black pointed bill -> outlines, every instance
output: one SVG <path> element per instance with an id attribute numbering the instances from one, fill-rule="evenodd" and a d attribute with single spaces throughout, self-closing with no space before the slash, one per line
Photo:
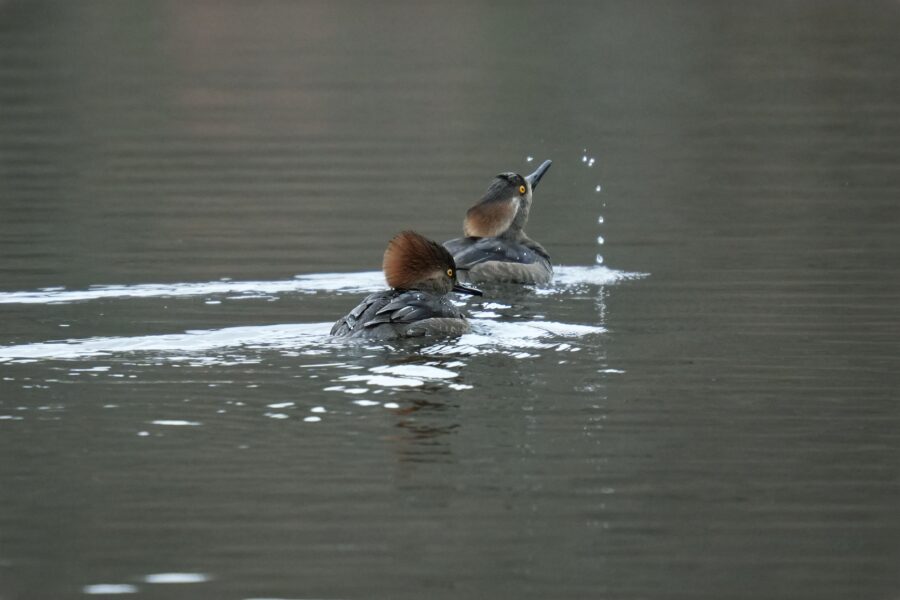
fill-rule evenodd
<path id="1" fill-rule="evenodd" d="M 525 178 L 533 190 L 536 188 L 538 183 L 550 167 L 553 161 L 550 160 L 546 160 L 532 173 Z"/>
<path id="2" fill-rule="evenodd" d="M 467 294 L 477 296 L 482 296 L 483 292 L 477 289 L 465 286 L 457 282 L 453 287 L 451 291 L 463 294 Z"/>

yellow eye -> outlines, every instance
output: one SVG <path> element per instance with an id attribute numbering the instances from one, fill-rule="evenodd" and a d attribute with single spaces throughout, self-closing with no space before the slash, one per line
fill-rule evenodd
<path id="1" fill-rule="evenodd" d="M 526 187 L 523 185 L 522 184 L 519 188 L 519 193 L 523 195 L 526 193 Z"/>
<path id="2" fill-rule="evenodd" d="M 448 276 L 452 278 L 454 274 L 454 272 L 452 268 L 448 268 L 446 272 Z"/>

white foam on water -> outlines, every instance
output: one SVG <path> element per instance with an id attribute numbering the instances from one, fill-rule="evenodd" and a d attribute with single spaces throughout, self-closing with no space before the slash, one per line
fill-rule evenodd
<path id="1" fill-rule="evenodd" d="M 626 272 L 608 268 L 604 266 L 596 265 L 592 266 L 554 266 L 554 281 L 551 287 L 556 288 L 561 287 L 566 288 L 578 285 L 608 285 L 627 280 L 639 279 L 648 276 L 644 273 Z"/>
<path id="2" fill-rule="evenodd" d="M 472 317 L 481 318 L 495 318 L 500 316 L 500 314 L 492 311 L 473 311 L 469 313 Z"/>
<path id="3" fill-rule="evenodd" d="M 450 370 L 430 366 L 414 365 L 398 365 L 394 366 L 382 366 L 369 369 L 375 373 L 388 373 L 405 377 L 412 377 L 426 379 L 433 379 L 456 378 L 458 374 Z"/>
<path id="4" fill-rule="evenodd" d="M 320 351 L 327 345 L 330 350 L 339 349 L 346 340 L 331 338 L 328 334 L 331 323 L 314 323 L 235 327 L 212 330 L 191 330 L 184 333 L 126 337 L 102 337 L 45 342 L 0 347 L 0 362 L 23 363 L 44 360 L 66 360 L 108 357 L 138 353 L 157 362 L 161 360 L 180 364 L 188 360 L 192 366 L 258 364 L 261 358 L 238 355 L 243 349 L 293 351 L 303 348 Z M 473 331 L 458 338 L 440 341 L 424 350 L 438 354 L 478 354 L 501 352 L 522 358 L 534 356 L 522 350 L 554 348 L 565 339 L 603 332 L 602 327 L 561 323 L 545 320 L 507 322 L 472 318 Z M 368 385 L 385 387 L 420 386 L 425 380 L 454 378 L 455 371 L 420 365 L 377 366 L 367 374 L 347 375 L 340 382 L 364 382 Z M 351 393 L 366 393 L 365 386 L 335 386 L 329 389 Z M 351 368 L 343 362 L 318 364 Z M 93 367 L 87 372 L 104 372 L 108 367 Z"/>
<path id="5" fill-rule="evenodd" d="M 298 347 L 325 343 L 332 323 L 314 323 L 235 327 L 212 330 L 190 330 L 183 333 L 127 337 L 102 337 L 56 341 L 0 347 L 0 360 L 5 359 L 17 362 L 39 359 L 76 359 L 138 352 L 160 354 L 179 353 L 168 358 L 172 361 L 185 361 L 185 352 L 199 353 L 227 348 L 247 347 L 286 348 L 294 349 Z"/>
<path id="6" fill-rule="evenodd" d="M 125 337 L 98 337 L 60 340 L 0 347 L 0 363 L 24 363 L 45 360 L 66 360 L 109 357 L 133 353 L 172 363 L 185 362 L 191 366 L 256 364 L 261 361 L 257 353 L 247 353 L 247 349 L 277 350 L 293 356 L 334 353 L 345 341 L 329 337 L 331 322 L 320 323 L 244 326 L 205 330 L 190 330 L 178 333 Z M 279 291 L 329 291 L 348 290 L 358 292 L 383 289 L 384 285 L 379 272 L 307 275 L 288 281 L 258 282 L 217 281 L 205 284 L 110 286 L 80 292 L 52 289 L 29 292 L 0 293 L 0 303 L 14 301 L 56 303 L 116 296 L 156 296 L 263 291 L 270 294 Z M 474 331 L 457 339 L 439 341 L 426 350 L 447 354 L 464 354 L 500 352 L 519 358 L 534 356 L 529 350 L 553 347 L 560 341 L 552 338 L 580 336 L 604 331 L 600 327 L 559 323 L 543 320 L 508 322 L 494 320 L 494 312 L 475 312 L 471 320 Z M 536 295 L 551 295 L 587 285 L 607 285 L 623 280 L 644 277 L 639 273 L 627 273 L 599 266 L 561 266 L 556 268 L 555 282 L 550 286 L 533 289 Z M 344 382 L 361 381 L 379 387 L 418 386 L 425 380 L 443 378 L 437 372 L 442 370 L 444 378 L 456 377 L 452 371 L 414 365 L 402 365 L 344 378 Z M 78 369 L 77 373 L 101 373 L 109 370 L 108 365 Z M 326 360 L 311 366 L 352 367 L 345 362 Z M 485 308 L 507 308 L 506 304 L 488 303 Z M 351 393 L 366 393 L 367 387 L 356 386 Z M 420 369 L 433 369 L 427 375 Z"/>
<path id="7" fill-rule="evenodd" d="M 379 405 L 380 403 L 376 401 L 362 399 L 360 400 L 354 400 L 353 403 L 360 406 L 366 407 Z"/>
<path id="8" fill-rule="evenodd" d="M 395 377 L 380 375 L 355 375 L 351 376 L 346 376 L 341 378 L 342 381 L 364 381 L 370 385 L 385 387 L 417 387 L 424 384 L 423 380 L 419 379 L 403 377 Z"/>
<path id="9" fill-rule="evenodd" d="M 228 296 L 227 299 L 253 298 L 268 298 L 271 294 L 288 292 L 313 293 L 324 291 L 347 293 L 358 293 L 376 291 L 386 287 L 383 274 L 378 271 L 348 273 L 328 273 L 301 275 L 289 280 L 259 281 L 222 281 L 183 283 L 120 285 L 96 285 L 84 290 L 68 290 L 60 288 L 44 288 L 32 291 L 0 292 L 0 303 L 41 304 L 67 303 L 112 298 L 141 298 L 240 294 L 240 296 Z"/>
<path id="10" fill-rule="evenodd" d="M 506 309 L 512 308 L 510 305 L 503 304 L 496 302 L 485 302 L 482 306 L 485 310 Z"/>
<path id="11" fill-rule="evenodd" d="M 173 584 L 200 583 L 210 581 L 212 577 L 203 573 L 174 573 L 163 573 L 149 574 L 144 577 L 145 583 L 162 584 Z"/>
<path id="12" fill-rule="evenodd" d="M 69 290 L 61 288 L 45 288 L 28 291 L 0 292 L 0 304 L 58 304 L 117 298 L 145 298 L 203 296 L 224 296 L 225 300 L 248 299 L 272 299 L 272 294 L 287 293 L 303 293 L 312 294 L 321 292 L 344 293 L 368 293 L 386 288 L 383 274 L 378 271 L 306 274 L 287 280 L 257 281 L 222 281 L 157 284 L 114 285 L 96 285 L 84 290 Z M 568 266 L 554 266 L 555 278 L 549 289 L 579 284 L 607 285 L 618 281 L 643 277 L 641 273 L 629 273 L 602 267 Z"/>
<path id="13" fill-rule="evenodd" d="M 364 381 L 367 385 L 392 388 L 417 387 L 424 385 L 428 381 L 450 379 L 456 378 L 459 373 L 446 369 L 423 365 L 391 365 L 369 368 L 369 374 L 350 375 L 339 378 L 342 382 Z M 339 391 L 350 392 L 341 386 Z"/>
<path id="14" fill-rule="evenodd" d="M 107 595 L 130 594 L 137 593 L 139 589 L 135 586 L 130 584 L 110 584 L 95 584 L 87 585 L 82 588 L 82 592 L 89 595 Z"/>
<path id="15" fill-rule="evenodd" d="M 565 350 L 572 352 L 578 348 L 565 343 L 559 338 L 571 338 L 603 333 L 606 329 L 597 326 L 570 324 L 541 320 L 513 322 L 502 322 L 490 320 L 472 319 L 472 331 L 453 340 L 436 344 L 425 349 L 425 353 L 443 355 L 471 355 L 495 353 L 503 353 L 516 358 L 529 358 L 535 355 L 521 350 L 528 349 L 548 349 L 566 345 Z"/>

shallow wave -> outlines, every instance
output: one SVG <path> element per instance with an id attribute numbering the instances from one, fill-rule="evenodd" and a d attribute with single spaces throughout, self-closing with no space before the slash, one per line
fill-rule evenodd
<path id="1" fill-rule="evenodd" d="M 179 360 L 181 353 L 202 353 L 216 350 L 241 347 L 278 348 L 300 348 L 325 342 L 332 323 L 315 323 L 311 324 L 293 324 L 262 326 L 247 326 L 208 330 L 189 330 L 182 333 L 123 337 L 99 337 L 46 342 L 0 347 L 0 361 L 24 362 L 28 360 L 75 359 L 133 353 L 165 354 L 169 360 Z"/>
<path id="2" fill-rule="evenodd" d="M 15 363 L 35 362 L 43 360 L 68 360 L 109 357 L 137 353 L 171 361 L 189 361 L 205 364 L 232 364 L 256 359 L 247 350 L 279 350 L 303 354 L 318 355 L 354 340 L 338 339 L 328 336 L 332 323 L 312 323 L 233 327 L 209 330 L 190 330 L 182 333 L 124 337 L 100 337 L 44 342 L 0 347 L 0 362 Z M 602 327 L 548 322 L 543 320 L 511 323 L 484 319 L 471 319 L 473 331 L 458 338 L 429 346 L 423 351 L 435 354 L 469 354 L 503 352 L 519 357 L 530 356 L 527 350 L 562 346 L 563 350 L 569 349 L 562 339 L 604 332 Z M 234 351 L 244 349 L 243 353 Z"/>
<path id="3" fill-rule="evenodd" d="M 102 285 L 92 286 L 85 290 L 67 290 L 63 288 L 46 288 L 30 291 L 0 292 L 0 303 L 43 304 L 58 304 L 112 298 L 145 298 L 207 295 L 211 296 L 234 295 L 240 297 L 266 295 L 289 292 L 314 293 L 321 291 L 356 293 L 374 291 L 385 288 L 382 272 L 372 272 L 308 274 L 285 280 L 261 281 L 240 281 L 224 280 L 208 282 L 122 285 Z"/>
<path id="4" fill-rule="evenodd" d="M 60 304 L 114 298 L 139 298 L 197 296 L 224 296 L 234 298 L 263 297 L 281 293 L 315 293 L 322 292 L 345 293 L 366 293 L 385 289 L 384 275 L 379 271 L 344 273 L 326 273 L 299 275 L 292 279 L 267 281 L 241 281 L 223 280 L 208 282 L 120 285 L 96 285 L 84 290 L 68 290 L 64 288 L 45 288 L 27 291 L 0 292 L 0 304 Z M 541 289 L 542 293 L 554 293 L 563 291 L 573 286 L 586 285 L 607 285 L 625 280 L 643 277 L 644 274 L 619 271 L 600 266 L 556 266 L 554 282 L 549 286 Z"/>

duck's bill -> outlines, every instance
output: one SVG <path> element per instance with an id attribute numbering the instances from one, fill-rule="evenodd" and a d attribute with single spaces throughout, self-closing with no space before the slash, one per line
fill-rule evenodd
<path id="1" fill-rule="evenodd" d="M 478 296 L 482 296 L 483 292 L 477 289 L 465 286 L 457 282 L 452 289 L 453 292 Z"/>
<path id="2" fill-rule="evenodd" d="M 525 178 L 528 182 L 532 189 L 532 190 L 536 188 L 538 183 L 544 175 L 549 169 L 552 163 L 552 160 L 546 160 L 532 173 Z"/>

